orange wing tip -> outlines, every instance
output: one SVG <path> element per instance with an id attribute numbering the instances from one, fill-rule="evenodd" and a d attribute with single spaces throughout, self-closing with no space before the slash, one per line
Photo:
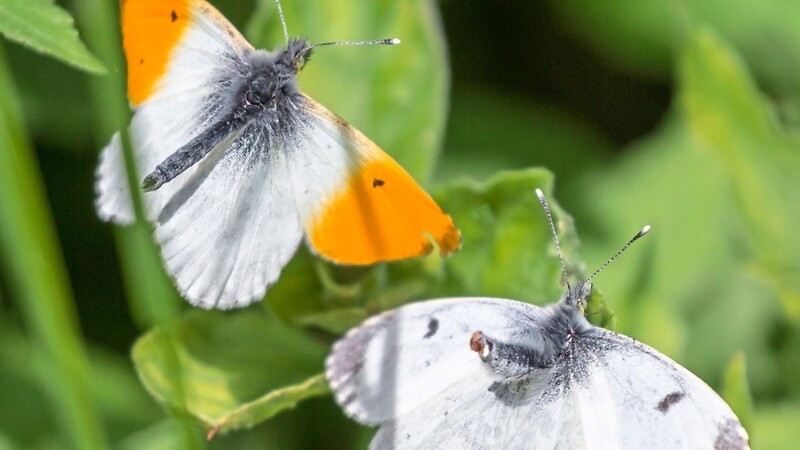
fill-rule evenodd
<path id="1" fill-rule="evenodd" d="M 325 204 L 319 213 L 307 226 L 308 240 L 314 250 L 323 257 L 335 263 L 351 265 L 365 265 L 424 256 L 432 252 L 435 244 L 443 256 L 457 251 L 461 244 L 461 235 L 452 220 L 416 182 L 393 160 L 381 152 L 380 157 L 366 163 L 352 176 L 341 192 Z"/>

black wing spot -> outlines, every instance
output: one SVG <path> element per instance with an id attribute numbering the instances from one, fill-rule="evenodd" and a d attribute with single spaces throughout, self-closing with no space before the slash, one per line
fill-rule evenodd
<path id="1" fill-rule="evenodd" d="M 140 59 L 139 63 L 141 66 L 144 62 L 144 59 Z"/>
<path id="2" fill-rule="evenodd" d="M 429 338 L 433 336 L 438 330 L 439 324 L 438 320 L 435 318 L 431 318 L 428 324 L 428 330 L 424 336 L 423 337 L 423 338 Z"/>
<path id="3" fill-rule="evenodd" d="M 379 187 L 384 185 L 385 183 L 385 181 L 377 178 L 374 178 L 372 184 L 373 188 Z"/>
<path id="4" fill-rule="evenodd" d="M 664 397 L 657 405 L 656 409 L 663 413 L 667 413 L 670 408 L 675 404 L 682 400 L 686 395 L 682 392 L 677 391 L 669 394 Z"/>
<path id="5" fill-rule="evenodd" d="M 177 21 L 178 17 L 175 11 L 173 9 L 171 12 L 171 21 L 173 22 Z"/>

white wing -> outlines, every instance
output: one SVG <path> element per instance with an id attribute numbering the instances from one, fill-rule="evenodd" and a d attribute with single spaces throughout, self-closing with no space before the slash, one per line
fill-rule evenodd
<path id="1" fill-rule="evenodd" d="M 137 107 L 129 128 L 132 141 L 137 172 L 140 178 L 148 174 L 161 162 L 213 122 L 220 109 L 229 99 L 219 98 L 231 76 L 245 68 L 242 53 L 253 49 L 236 30 L 214 9 L 199 2 L 193 2 L 192 13 L 186 18 L 189 22 L 182 37 L 173 50 L 166 71 L 149 97 Z M 117 133 L 103 150 L 96 174 L 96 208 L 101 219 L 122 224 L 132 223 L 134 217 L 131 196 L 128 186 L 120 140 Z M 193 174 L 185 173 L 160 189 L 145 196 L 146 215 L 152 220 L 159 214 L 161 209 Z M 186 172 L 195 172 L 198 168 L 191 168 Z"/>
<path id="2" fill-rule="evenodd" d="M 519 302 L 484 298 L 464 298 L 429 301 L 408 305 L 370 319 L 360 327 L 352 330 L 334 346 L 326 362 L 327 376 L 337 400 L 349 415 L 364 423 L 380 424 L 409 414 L 428 417 L 419 407 L 430 402 L 444 402 L 445 393 L 449 389 L 461 397 L 481 394 L 489 384 L 479 382 L 490 378 L 478 355 L 469 348 L 471 334 L 478 330 L 490 330 L 499 339 L 523 336 L 541 312 L 541 308 Z"/>
<path id="3" fill-rule="evenodd" d="M 584 368 L 579 364 L 574 365 L 570 372 L 576 375 L 577 382 L 572 384 L 578 393 L 574 402 L 581 420 L 595 427 L 582 426 L 583 434 L 590 445 L 599 434 L 620 448 L 742 449 L 749 448 L 748 436 L 730 407 L 705 383 L 689 371 L 652 348 L 627 337 L 602 329 L 597 329 L 581 341 L 580 351 L 586 355 Z M 590 404 L 600 398 L 600 408 Z M 572 429 L 579 429 L 577 423 Z"/>
<path id="4" fill-rule="evenodd" d="M 749 448 L 746 432 L 725 402 L 700 379 L 653 349 L 624 336 L 596 328 L 575 338 L 570 349 L 553 368 L 541 370 L 522 379 L 500 381 L 492 378 L 475 353 L 463 350 L 464 331 L 457 340 L 443 338 L 429 346 L 417 336 L 425 329 L 427 317 L 435 316 L 442 324 L 455 321 L 459 329 L 480 330 L 501 340 L 526 338 L 518 327 L 535 328 L 544 310 L 510 301 L 486 299 L 468 299 L 420 303 L 384 314 L 352 332 L 335 346 L 328 363 L 328 375 L 338 402 L 344 406 L 346 412 L 361 422 L 381 425 L 370 447 L 377 449 L 626 449 L 659 448 L 736 449 Z M 381 381 L 380 376 L 390 376 L 390 382 Z"/>

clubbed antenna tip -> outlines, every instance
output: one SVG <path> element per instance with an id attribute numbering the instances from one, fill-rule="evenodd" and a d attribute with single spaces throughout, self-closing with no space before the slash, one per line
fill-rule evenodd
<path id="1" fill-rule="evenodd" d="M 616 253 L 592 274 L 587 280 L 588 281 L 592 279 L 633 244 L 635 242 L 646 234 L 650 231 L 650 225 L 646 225 L 635 235 Z"/>

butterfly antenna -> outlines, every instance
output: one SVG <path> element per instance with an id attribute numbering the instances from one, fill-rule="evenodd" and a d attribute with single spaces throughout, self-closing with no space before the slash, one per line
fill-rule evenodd
<path id="1" fill-rule="evenodd" d="M 554 225 L 549 207 L 542 190 L 537 188 L 535 191 L 539 201 L 543 208 L 553 237 L 559 260 L 562 268 L 564 279 L 568 290 L 572 290 L 568 278 L 568 273 L 563 259 L 557 234 Z"/>
<path id="2" fill-rule="evenodd" d="M 617 252 L 591 275 L 586 281 L 588 282 L 592 279 L 625 251 L 636 241 L 642 237 L 649 232 L 651 226 L 646 225 L 635 235 Z"/>
<path id="3" fill-rule="evenodd" d="M 280 2 L 280 0 L 275 0 L 276 5 L 280 20 L 283 28 L 286 44 L 288 45 L 289 41 L 289 37 L 288 30 L 283 12 Z"/>
<path id="4" fill-rule="evenodd" d="M 397 45 L 401 43 L 400 39 L 396 38 L 388 38 L 384 39 L 365 41 L 337 41 L 314 44 L 309 47 L 331 46 L 346 45 L 350 46 L 357 45 Z"/>

